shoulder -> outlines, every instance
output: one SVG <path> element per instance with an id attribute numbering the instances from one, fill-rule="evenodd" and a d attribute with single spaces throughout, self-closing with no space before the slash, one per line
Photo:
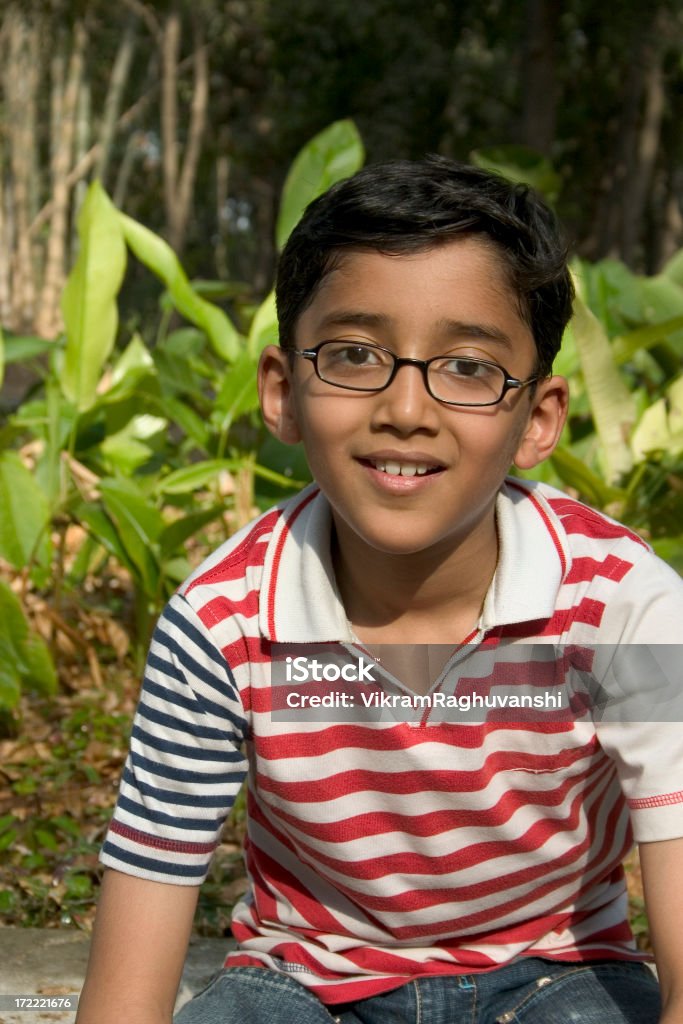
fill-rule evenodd
<path id="1" fill-rule="evenodd" d="M 672 642 L 683 618 L 683 581 L 675 571 L 656 555 L 644 539 L 621 523 L 548 485 L 510 479 L 507 484 L 524 499 L 534 503 L 539 513 L 537 531 L 551 531 L 556 538 L 556 545 L 563 554 L 563 571 L 558 603 L 580 609 L 579 616 L 588 616 L 593 624 L 600 627 L 601 638 L 617 638 L 622 642 L 637 635 L 650 637 L 653 642 Z"/>
<path id="2" fill-rule="evenodd" d="M 616 520 L 553 487 L 543 483 L 511 479 L 507 480 L 507 487 L 535 505 L 539 515 L 537 528 L 540 532 L 542 522 L 546 530 L 555 533 L 567 556 L 568 570 L 576 558 L 604 557 L 612 553 L 624 559 L 624 569 L 649 555 L 656 558 L 647 542 L 635 532 Z"/>
<path id="3" fill-rule="evenodd" d="M 263 658 L 262 641 L 276 638 L 269 624 L 269 611 L 276 580 L 292 574 L 292 565 L 282 566 L 284 552 L 293 546 L 300 551 L 299 525 L 306 523 L 320 493 L 316 485 L 311 485 L 288 500 L 264 513 L 231 537 L 200 565 L 179 589 L 174 601 L 185 618 L 201 624 L 215 646 L 238 661 Z M 309 531 L 306 535 L 306 542 L 310 547 Z M 298 537 L 294 544 L 290 543 L 292 536 Z M 235 643 L 240 650 L 230 650 Z"/>
<path id="4" fill-rule="evenodd" d="M 226 593 L 233 591 L 237 596 L 241 584 L 248 586 L 260 577 L 265 567 L 275 552 L 279 536 L 289 528 L 318 491 L 312 487 L 308 487 L 292 498 L 268 510 L 234 534 L 199 565 L 180 587 L 178 593 L 187 599 L 190 604 L 195 605 L 199 594 L 207 588 L 214 590 L 219 589 Z"/>

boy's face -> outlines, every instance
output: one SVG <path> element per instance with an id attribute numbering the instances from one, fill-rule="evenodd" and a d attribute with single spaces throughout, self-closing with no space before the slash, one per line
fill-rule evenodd
<path id="1" fill-rule="evenodd" d="M 403 365 L 387 390 L 370 394 L 343 390 L 319 380 L 310 361 L 302 358 L 291 360 L 278 348 L 266 349 L 260 367 L 260 392 L 265 421 L 273 433 L 288 444 L 302 440 L 313 476 L 331 503 L 340 545 L 362 550 L 364 545 L 391 554 L 442 551 L 444 555 L 493 529 L 495 496 L 512 462 L 529 469 L 552 453 L 566 415 L 567 390 L 563 378 L 552 378 L 531 388 L 508 391 L 500 404 L 481 408 L 447 406 L 428 395 L 420 368 Z M 494 245 L 478 238 L 464 238 L 421 253 L 395 257 L 364 251 L 345 252 L 336 268 L 324 278 L 313 300 L 297 322 L 296 348 L 313 348 L 322 341 L 343 339 L 380 345 L 401 357 L 423 359 L 455 353 L 496 363 L 522 381 L 534 374 L 536 353 L 532 332 L 520 317 L 517 300 L 508 284 Z M 398 467 L 428 469 L 427 473 L 397 475 Z"/>

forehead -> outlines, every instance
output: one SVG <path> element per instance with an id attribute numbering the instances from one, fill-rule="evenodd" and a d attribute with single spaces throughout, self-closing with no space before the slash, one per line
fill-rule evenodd
<path id="1" fill-rule="evenodd" d="M 297 324 L 297 339 L 306 344 L 332 337 L 350 327 L 380 333 L 378 340 L 388 343 L 403 342 L 408 335 L 426 342 L 443 343 L 463 327 L 470 327 L 483 336 L 499 337 L 513 347 L 533 345 L 533 337 L 520 309 L 519 298 L 512 288 L 503 254 L 493 242 L 477 237 L 466 237 L 415 253 L 390 255 L 371 250 L 349 250 L 338 254 Z"/>

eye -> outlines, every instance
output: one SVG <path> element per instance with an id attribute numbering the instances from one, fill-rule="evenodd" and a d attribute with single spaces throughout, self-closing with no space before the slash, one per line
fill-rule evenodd
<path id="1" fill-rule="evenodd" d="M 438 366 L 441 372 L 452 374 L 461 378 L 485 381 L 498 374 L 498 368 L 485 362 L 465 357 L 453 357 L 444 360 Z"/>
<path id="2" fill-rule="evenodd" d="M 387 360 L 385 354 L 378 349 L 372 346 L 352 342 L 340 341 L 326 343 L 323 349 L 326 360 L 338 367 L 374 367 L 384 365 Z"/>

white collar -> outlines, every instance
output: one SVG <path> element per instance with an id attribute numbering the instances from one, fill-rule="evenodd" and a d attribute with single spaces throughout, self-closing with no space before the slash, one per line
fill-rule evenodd
<path id="1" fill-rule="evenodd" d="M 332 642 L 353 642 L 354 638 L 337 588 L 331 557 L 332 518 L 329 504 L 316 485 L 312 485 L 286 505 L 268 544 L 260 595 L 259 618 L 262 634 L 271 641 L 285 643 Z M 496 517 L 499 540 L 498 566 L 485 600 L 480 625 L 485 632 L 501 625 L 549 618 L 555 610 L 558 591 L 569 559 L 567 540 L 561 525 L 537 484 L 508 479 L 502 486 L 496 502 Z"/>

